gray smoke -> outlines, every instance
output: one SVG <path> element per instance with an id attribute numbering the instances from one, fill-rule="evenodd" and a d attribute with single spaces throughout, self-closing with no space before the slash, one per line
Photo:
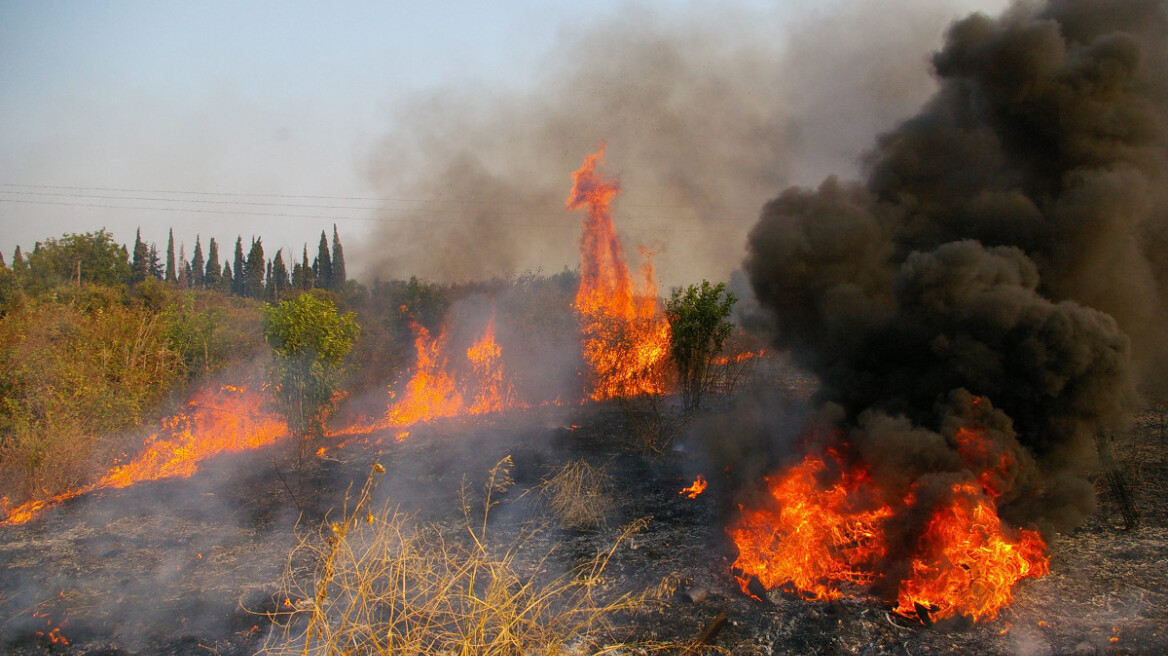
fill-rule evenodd
<path id="1" fill-rule="evenodd" d="M 998 474 L 1004 518 L 1059 527 L 1075 526 L 1094 507 L 1092 488 L 1077 474 L 1093 461 L 1092 435 L 1123 428 L 1134 397 L 1133 380 L 1149 382 L 1164 369 L 1165 346 L 1158 329 L 1168 318 L 1163 291 L 1168 280 L 1168 155 L 1165 119 L 1168 114 L 1168 11 L 1163 0 L 1059 0 L 1042 5 L 1018 4 L 996 19 L 976 14 L 954 24 L 932 64 L 940 88 L 918 114 L 878 139 L 860 183 L 829 178 L 816 189 L 791 188 L 767 204 L 749 238 L 746 268 L 759 302 L 774 313 L 778 342 L 822 379 L 821 401 L 835 404 L 858 456 L 898 492 L 929 489 L 930 481 L 977 468 L 958 456 L 953 437 L 958 426 L 971 423 L 987 429 L 998 453 L 1010 452 L 1015 466 Z"/>
<path id="2" fill-rule="evenodd" d="M 579 217 L 563 211 L 572 173 L 603 139 L 609 143 L 604 169 L 622 180 L 616 220 L 630 254 L 638 243 L 660 252 L 655 259 L 660 279 L 669 285 L 725 279 L 741 260 L 742 244 L 760 205 L 779 187 L 821 177 L 828 170 L 856 171 L 856 156 L 880 130 L 905 117 L 935 89 L 922 63 L 963 1 L 898 0 L 891 3 L 837 2 L 828 14 L 796 20 L 778 14 L 683 4 L 669 14 L 632 5 L 615 16 L 582 18 L 580 24 L 566 26 L 529 88 L 490 89 L 477 84 L 439 89 L 396 110 L 394 126 L 370 162 L 376 187 L 395 201 L 387 202 L 375 233 L 359 254 L 368 273 L 386 279 L 413 276 L 457 282 L 539 269 L 554 272 L 578 262 Z"/>

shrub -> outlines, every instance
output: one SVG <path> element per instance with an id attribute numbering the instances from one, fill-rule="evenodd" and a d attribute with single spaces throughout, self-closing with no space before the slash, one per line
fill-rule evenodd
<path id="1" fill-rule="evenodd" d="M 301 448 L 308 439 L 323 433 L 323 421 L 332 408 L 333 397 L 340 387 L 343 360 L 352 348 L 360 330 L 353 313 L 339 314 L 333 302 L 308 293 L 303 293 L 295 298 L 265 307 L 263 313 L 263 333 L 274 353 L 272 376 L 277 402 L 288 420 L 290 429 L 302 437 Z"/>
<path id="2" fill-rule="evenodd" d="M 676 289 L 666 304 L 666 312 L 671 328 L 671 353 L 677 368 L 682 394 L 684 411 L 688 413 L 698 409 L 703 392 L 708 390 L 714 378 L 710 365 L 712 359 L 721 352 L 724 343 L 733 329 L 733 324 L 728 320 L 736 299 L 732 293 L 726 291 L 725 283 L 711 284 L 704 279 L 700 285 L 691 285 L 684 290 Z"/>
<path id="3" fill-rule="evenodd" d="M 378 465 L 356 500 L 337 521 L 325 521 L 317 535 L 305 536 L 291 553 L 281 611 L 273 617 L 284 629 L 263 650 L 271 654 L 474 654 L 478 656 L 510 656 L 518 654 L 588 654 L 665 651 L 679 645 L 624 641 L 610 625 L 615 614 L 643 610 L 648 603 L 643 595 L 612 593 L 602 600 L 599 583 L 617 547 L 646 525 L 643 520 L 625 528 L 608 547 L 570 572 L 558 576 L 545 573 L 552 553 L 530 548 L 533 528 L 500 545 L 487 530 L 493 495 L 507 488 L 506 460 L 495 467 L 486 485 L 481 521 L 467 514 L 465 527 L 451 538 L 439 525 L 424 525 L 388 505 L 376 512 L 368 507 L 373 477 L 385 470 Z M 317 565 L 304 576 L 294 563 L 307 561 Z"/>

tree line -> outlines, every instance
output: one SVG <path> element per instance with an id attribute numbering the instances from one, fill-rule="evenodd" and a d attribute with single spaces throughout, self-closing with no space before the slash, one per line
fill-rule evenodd
<path id="1" fill-rule="evenodd" d="M 306 244 L 299 260 L 278 250 L 270 260 L 265 257 L 261 238 L 253 237 L 245 255 L 243 237 L 237 237 L 233 258 L 221 257 L 218 242 L 212 237 L 204 254 L 201 238 L 197 236 L 192 256 L 187 258 L 184 245 L 180 245 L 176 257 L 173 230 L 169 231 L 165 254 L 161 255 L 156 244 L 144 242 L 138 229 L 132 251 L 117 243 L 105 228 L 92 233 L 69 234 L 36 242 L 32 251 L 26 254 L 16 246 L 10 269 L 0 253 L 0 268 L 10 271 L 11 284 L 31 292 L 45 291 L 62 284 L 86 282 L 103 285 L 136 284 L 153 278 L 186 289 L 207 289 L 254 299 L 273 300 L 292 290 L 325 289 L 340 292 L 348 281 L 343 248 L 335 224 L 330 247 L 326 232 L 322 231 L 316 255 L 310 263 Z"/>

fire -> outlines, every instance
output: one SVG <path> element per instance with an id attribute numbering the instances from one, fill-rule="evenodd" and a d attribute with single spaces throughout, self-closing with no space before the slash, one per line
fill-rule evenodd
<path id="1" fill-rule="evenodd" d="M 495 340 L 496 329 L 494 312 L 492 315 L 482 336 L 467 350 L 466 356 L 471 366 L 478 387 L 468 412 L 473 415 L 499 412 L 514 407 L 515 388 L 504 376 L 501 347 Z"/>
<path id="2" fill-rule="evenodd" d="M 731 364 L 736 364 L 748 361 L 754 359 L 766 357 L 767 354 L 765 349 L 761 349 L 757 351 L 745 351 L 732 356 L 727 355 L 723 356 L 718 356 L 710 360 L 712 365 L 721 366 L 725 366 Z"/>
<path id="3" fill-rule="evenodd" d="M 145 442 L 143 451 L 128 463 L 112 467 L 97 483 L 69 491 L 48 499 L 30 501 L 12 510 L 5 519 L 6 524 L 20 524 L 29 521 L 46 508 L 86 493 L 100 489 L 123 488 L 140 482 L 193 475 L 202 461 L 219 454 L 253 449 L 270 444 L 288 434 L 284 420 L 262 409 L 264 398 L 239 386 L 223 386 L 218 389 L 204 389 L 196 393 L 180 413 L 163 421 L 162 430 L 150 436 Z"/>
<path id="4" fill-rule="evenodd" d="M 695 499 L 707 489 L 708 483 L 703 475 L 699 474 L 693 484 L 681 490 L 678 494 L 685 496 L 689 499 Z"/>
<path id="5" fill-rule="evenodd" d="M 581 281 L 574 305 L 582 326 L 584 356 L 592 372 L 591 399 L 598 400 L 668 392 L 668 383 L 658 373 L 669 354 L 670 330 L 656 292 L 655 277 L 649 253 L 643 251 L 642 290 L 636 290 L 612 219 L 612 203 L 619 191 L 619 182 L 597 174 L 596 167 L 603 159 L 605 148 L 603 143 L 596 152 L 586 157 L 583 166 L 572 174 L 574 184 L 566 203 L 567 211 L 586 210 L 581 243 Z"/>
<path id="6" fill-rule="evenodd" d="M 186 405 L 187 410 L 164 422 L 165 439 L 153 434 L 146 442 L 146 450 L 129 463 L 112 468 L 96 485 L 100 488 L 122 488 L 139 482 L 174 477 L 189 477 L 197 471 L 200 462 L 214 455 L 254 449 L 271 444 L 289 433 L 282 417 L 263 411 L 264 398 L 239 387 L 228 387 L 215 391 L 201 390 Z"/>
<path id="7" fill-rule="evenodd" d="M 896 612 L 908 617 L 918 617 L 917 607 L 927 609 L 929 618 L 919 617 L 923 621 L 940 620 L 959 614 L 977 621 L 994 619 L 1002 608 L 1012 601 L 1012 588 L 1021 578 L 1045 576 L 1049 570 L 1045 543 L 1037 532 L 1022 528 L 1014 533 L 1003 528 L 994 503 L 980 484 L 970 481 L 952 485 L 953 499 L 935 510 L 920 539 L 917 554 L 912 560 L 910 576 L 900 586 Z"/>
<path id="8" fill-rule="evenodd" d="M 752 575 L 766 588 L 789 588 L 803 598 L 814 600 L 838 599 L 842 596 L 841 585 L 847 583 L 866 585 L 875 580 L 874 565 L 887 553 L 881 523 L 893 513 L 889 506 L 872 502 L 870 481 L 863 470 L 837 472 L 838 479 L 825 489 L 819 481 L 828 471 L 827 461 L 811 454 L 782 477 L 767 479 L 769 504 L 763 508 L 745 511 L 728 533 L 740 550 L 734 566 L 741 587 L 748 595 L 747 586 Z"/>
<path id="9" fill-rule="evenodd" d="M 409 426 L 441 418 L 499 412 L 522 406 L 515 398 L 514 387 L 504 371 L 502 349 L 496 340 L 495 318 L 493 313 L 484 330 L 465 353 L 469 371 L 467 376 L 457 378 L 451 373 L 449 336 L 444 326 L 436 338 L 423 326 L 415 321 L 410 322 L 415 336 L 416 364 L 412 376 L 406 383 L 401 397 L 393 401 L 382 420 L 370 425 L 352 426 L 330 432 L 330 435 L 351 434 L 366 434 L 396 427 L 395 440 L 402 441 L 410 435 Z"/>
<path id="10" fill-rule="evenodd" d="M 858 464 L 848 463 L 830 450 L 827 458 L 812 454 L 780 476 L 767 479 L 768 503 L 759 508 L 744 509 L 728 532 L 740 552 L 733 569 L 745 593 L 753 576 L 767 589 L 784 588 L 806 599 L 825 600 L 852 594 L 847 586 L 869 587 L 887 574 L 891 527 L 906 525 L 909 516 L 927 516 L 920 534 L 908 542 L 908 569 L 896 583 L 896 613 L 928 623 L 960 615 L 976 621 L 992 620 L 1013 600 L 1012 587 L 1023 578 L 1044 576 L 1050 571 L 1045 542 L 1036 530 L 1006 527 L 998 516 L 995 499 L 1007 489 L 1017 456 L 993 442 L 983 428 L 961 428 L 952 440 L 973 475 L 950 485 L 945 496 L 924 509 L 916 489 L 900 500 L 879 501 L 888 497 Z"/>
<path id="11" fill-rule="evenodd" d="M 463 403 L 461 394 L 457 391 L 453 377 L 447 371 L 448 358 L 446 354 L 447 334 L 444 328 L 436 338 L 422 325 L 412 321 L 411 327 L 415 334 L 415 344 L 417 359 L 414 375 L 406 384 L 404 396 L 390 407 L 387 414 L 387 426 L 406 426 L 443 417 L 455 416 L 460 413 Z"/>

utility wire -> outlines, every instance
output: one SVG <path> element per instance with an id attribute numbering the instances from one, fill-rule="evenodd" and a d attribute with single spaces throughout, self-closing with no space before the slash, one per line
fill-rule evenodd
<path id="1" fill-rule="evenodd" d="M 325 214 L 309 214 L 245 210 L 186 207 L 148 207 L 97 203 L 1 198 L 0 203 L 6 203 L 157 212 L 212 214 L 239 216 L 254 216 L 299 219 L 322 219 L 332 221 L 352 221 L 386 223 L 414 223 L 423 225 L 446 224 L 472 225 L 479 222 L 466 219 L 435 219 L 435 215 L 461 215 L 465 213 L 452 210 L 441 212 L 422 209 L 406 210 L 398 209 L 389 211 L 408 212 L 412 214 L 425 213 L 429 218 L 421 217 L 349 216 Z M 651 226 L 643 225 L 622 226 L 621 231 L 638 232 L 667 230 L 671 232 L 694 233 L 704 234 L 713 229 L 724 229 L 725 222 L 710 222 L 709 229 L 704 229 L 666 225 Z M 579 230 L 578 222 L 573 221 L 549 221 L 531 222 L 505 221 L 494 224 L 501 226 L 551 228 Z M 143 200 L 159 202 L 188 202 L 174 199 L 128 199 L 109 197 L 118 200 Z M 551 218 L 553 214 L 510 214 L 507 216 Z M 624 218 L 664 220 L 660 217 L 625 214 Z M 330 206 L 306 206 L 271 204 L 278 207 L 330 208 Z M 345 210 L 364 209 L 338 206 L 331 209 Z M 382 212 L 386 210 L 380 208 L 372 211 Z"/>
<path id="2" fill-rule="evenodd" d="M 362 201 L 367 202 L 398 202 L 452 204 L 488 205 L 498 204 L 494 201 L 474 198 L 419 198 L 307 195 L 266 194 L 262 193 L 216 192 L 180 190 L 155 190 L 131 188 L 48 185 L 40 185 L 0 182 L 0 187 L 15 187 L 27 189 L 110 192 L 144 194 L 178 194 L 204 196 L 218 196 L 240 198 L 254 198 Z M 625 205 L 625 207 L 632 208 L 689 209 L 684 205 L 654 204 Z M 30 194 L 34 192 L 3 192 Z"/>

